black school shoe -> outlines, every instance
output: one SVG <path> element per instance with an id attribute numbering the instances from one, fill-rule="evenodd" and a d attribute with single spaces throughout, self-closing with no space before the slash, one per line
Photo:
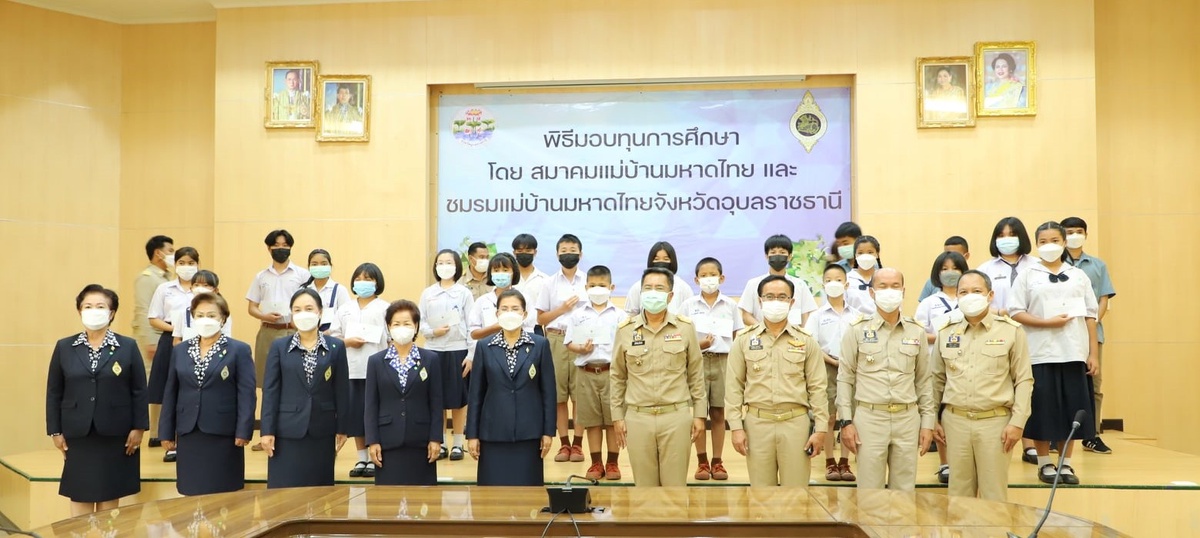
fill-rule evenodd
<path id="1" fill-rule="evenodd" d="M 156 437 L 151 437 L 148 442 L 148 447 L 152 448 L 156 448 L 161 447 L 161 440 Z"/>
<path id="2" fill-rule="evenodd" d="M 1060 483 L 1071 485 L 1076 485 L 1080 484 L 1080 480 L 1070 465 L 1063 465 L 1059 472 L 1059 477 Z"/>
<path id="3" fill-rule="evenodd" d="M 365 470 L 367 466 L 367 462 L 363 461 L 359 461 L 349 472 L 349 476 L 353 478 L 357 478 L 362 477 Z"/>
<path id="4" fill-rule="evenodd" d="M 438 460 L 442 460 L 447 458 L 448 457 L 448 453 L 447 449 L 445 445 L 443 445 L 440 450 L 438 458 Z"/>
<path id="5" fill-rule="evenodd" d="M 1038 477 L 1041 482 L 1052 485 L 1055 481 L 1056 476 L 1063 480 L 1066 475 L 1060 475 L 1054 464 L 1045 464 L 1039 470 Z"/>
<path id="6" fill-rule="evenodd" d="M 1038 460 L 1037 461 L 1037 456 L 1036 449 L 1031 448 L 1023 451 L 1021 458 L 1023 462 L 1036 465 Z"/>
<path id="7" fill-rule="evenodd" d="M 165 453 L 163 457 L 162 461 L 168 463 L 172 463 L 176 462 L 177 458 L 177 454 L 175 450 L 170 450 Z"/>
<path id="8" fill-rule="evenodd" d="M 940 465 L 938 472 L 936 473 L 937 477 L 939 483 L 944 484 L 948 484 L 950 476 L 950 469 L 949 465 Z"/>
<path id="9" fill-rule="evenodd" d="M 455 446 L 450 450 L 449 455 L 449 460 L 454 461 L 459 461 L 464 459 L 464 453 L 462 448 Z"/>

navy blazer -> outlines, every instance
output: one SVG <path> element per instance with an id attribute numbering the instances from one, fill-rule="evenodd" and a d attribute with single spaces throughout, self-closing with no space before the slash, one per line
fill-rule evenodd
<path id="1" fill-rule="evenodd" d="M 48 372 L 46 396 L 46 420 L 47 434 L 61 433 L 66 438 L 86 437 L 93 427 L 98 434 L 108 436 L 127 436 L 132 429 L 148 430 L 149 422 L 145 366 L 135 339 L 115 334 L 118 344 L 114 349 L 103 349 L 96 373 L 90 371 L 89 345 L 72 346 L 78 335 L 58 340 L 53 351 Z"/>
<path id="2" fill-rule="evenodd" d="M 160 437 L 167 439 L 198 430 L 211 435 L 229 436 L 245 440 L 252 439 L 255 407 L 257 399 L 255 383 L 255 367 L 249 346 L 243 342 L 228 338 L 226 348 L 211 360 L 202 385 L 198 383 L 194 372 L 195 364 L 188 352 L 189 341 L 181 342 L 172 349 L 159 426 Z"/>
<path id="3" fill-rule="evenodd" d="M 443 442 L 444 418 L 441 358 L 436 352 L 418 347 L 419 367 L 408 370 L 405 390 L 401 389 L 398 372 L 385 361 L 386 349 L 368 357 L 364 397 L 365 403 L 365 440 L 367 445 L 378 444 L 385 450 L 401 447 L 425 447 L 430 442 Z"/>
<path id="4" fill-rule="evenodd" d="M 318 350 L 316 366 L 311 387 L 307 382 L 303 365 L 304 351 L 299 348 L 289 351 L 292 336 L 281 337 L 272 343 L 267 359 L 262 390 L 263 400 L 261 411 L 261 434 L 299 440 L 307 436 L 330 436 L 347 432 L 350 403 L 348 370 L 346 348 L 343 340 L 325 335 L 327 350 Z"/>
<path id="5" fill-rule="evenodd" d="M 533 343 L 521 346 L 518 351 L 515 377 L 509 378 L 504 347 L 487 345 L 495 335 L 477 341 L 470 378 L 467 421 L 465 431 L 466 438 L 494 442 L 512 442 L 539 439 L 543 436 L 554 437 L 556 424 L 556 391 L 554 365 L 548 342 L 544 337 L 530 333 Z"/>

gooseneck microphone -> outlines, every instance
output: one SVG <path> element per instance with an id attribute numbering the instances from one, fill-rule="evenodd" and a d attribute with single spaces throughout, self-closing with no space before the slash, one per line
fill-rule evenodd
<path id="1" fill-rule="evenodd" d="M 1066 439 L 1059 447 L 1060 453 L 1057 468 L 1061 469 L 1065 457 L 1067 452 L 1067 447 L 1072 440 L 1075 433 L 1082 423 L 1088 416 L 1086 410 L 1079 409 L 1074 416 L 1071 429 Z M 1048 518 L 1060 480 L 1059 473 L 1056 472 L 1054 481 L 1051 488 L 1049 498 L 1046 507 L 1042 516 L 1028 538 L 1036 538 L 1038 534 Z M 1020 538 L 1019 536 L 1011 532 L 1007 532 L 1007 538 Z"/>
<path id="2" fill-rule="evenodd" d="M 568 476 L 564 483 L 563 491 L 570 491 L 572 488 L 572 479 L 578 479 L 586 481 L 593 485 L 598 485 L 599 481 L 595 479 L 589 478 L 584 476 L 574 475 L 573 474 Z"/>

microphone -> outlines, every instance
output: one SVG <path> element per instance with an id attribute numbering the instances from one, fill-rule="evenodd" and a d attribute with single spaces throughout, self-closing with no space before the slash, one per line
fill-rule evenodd
<path id="1" fill-rule="evenodd" d="M 1088 417 L 1087 410 L 1079 409 L 1074 416 L 1071 429 L 1066 439 L 1059 447 L 1060 453 L 1057 467 L 1061 469 L 1067 451 L 1067 447 L 1072 440 L 1075 433 L 1082 423 Z M 1054 481 L 1052 485 L 1049 498 L 1046 507 L 1042 516 L 1028 538 L 1037 538 L 1038 534 L 1045 523 L 1050 512 L 1058 486 L 1060 482 L 1058 473 L 1056 473 Z M 1011 532 L 1007 532 L 1007 538 L 1020 538 L 1019 536 Z"/>
<path id="2" fill-rule="evenodd" d="M 549 502 L 548 511 L 555 514 L 563 512 L 576 513 L 586 513 L 590 511 L 590 493 L 587 487 L 572 488 L 572 479 L 584 480 L 594 485 L 598 485 L 600 481 L 577 475 L 569 475 L 561 487 L 547 487 Z"/>
<path id="3" fill-rule="evenodd" d="M 568 476 L 564 483 L 563 491 L 571 491 L 572 487 L 571 479 L 578 479 L 583 480 L 588 482 L 592 485 L 598 485 L 599 481 L 595 479 L 589 478 L 584 476 L 574 475 L 573 474 Z"/>

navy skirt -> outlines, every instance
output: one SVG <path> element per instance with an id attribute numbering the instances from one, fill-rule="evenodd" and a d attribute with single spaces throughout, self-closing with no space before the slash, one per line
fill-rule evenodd
<path id="1" fill-rule="evenodd" d="M 481 441 L 480 456 L 478 461 L 477 482 L 479 486 L 544 486 L 544 468 L 541 453 L 541 439 L 527 441 L 507 442 L 495 442 Z"/>
<path id="2" fill-rule="evenodd" d="M 376 468 L 375 485 L 437 485 L 437 469 L 436 462 L 430 463 L 428 459 L 428 451 L 426 447 L 399 447 L 382 451 L 382 466 Z"/>
<path id="3" fill-rule="evenodd" d="M 452 351 L 438 351 L 443 367 L 443 407 L 448 410 L 453 410 L 461 408 L 467 405 L 468 391 L 467 378 L 463 378 L 463 362 L 468 354 L 468 350 L 456 350 Z"/>
<path id="4" fill-rule="evenodd" d="M 178 437 L 176 469 L 177 473 L 177 489 L 181 495 L 199 495 L 237 491 L 244 488 L 245 466 L 245 448 L 236 446 L 234 436 L 222 436 L 203 433 L 198 429 Z"/>
<path id="5" fill-rule="evenodd" d="M 1094 420 L 1091 415 L 1094 404 L 1089 394 L 1089 381 L 1085 362 L 1074 361 L 1066 363 L 1034 364 L 1032 368 L 1034 383 L 1032 396 L 1031 415 L 1026 424 L 1023 437 L 1040 441 L 1064 441 L 1071 429 L 1074 416 L 1078 410 L 1086 410 L 1088 414 L 1076 431 L 1074 439 L 1090 439 L 1096 436 Z"/>
<path id="6" fill-rule="evenodd" d="M 93 431 L 85 437 L 65 439 L 68 447 L 60 481 L 59 494 L 74 502 L 93 503 L 112 501 L 140 492 L 140 451 L 135 451 L 132 456 L 125 456 L 125 443 L 128 436 L 100 436 Z"/>
<path id="7" fill-rule="evenodd" d="M 164 396 L 173 346 L 173 335 L 169 332 L 163 332 L 158 342 L 152 361 L 148 384 L 148 392 L 149 402 L 153 404 L 161 404 Z"/>
<path id="8" fill-rule="evenodd" d="M 366 379 L 349 379 L 350 395 L 350 406 L 348 420 L 347 432 L 345 432 L 348 437 L 365 437 L 365 395 Z"/>
<path id="9" fill-rule="evenodd" d="M 301 439 L 289 439 L 276 436 L 274 456 L 268 459 L 268 478 L 267 485 L 268 489 L 294 487 L 329 486 L 334 485 L 334 469 L 336 456 L 335 435 L 313 436 L 309 435 Z"/>

